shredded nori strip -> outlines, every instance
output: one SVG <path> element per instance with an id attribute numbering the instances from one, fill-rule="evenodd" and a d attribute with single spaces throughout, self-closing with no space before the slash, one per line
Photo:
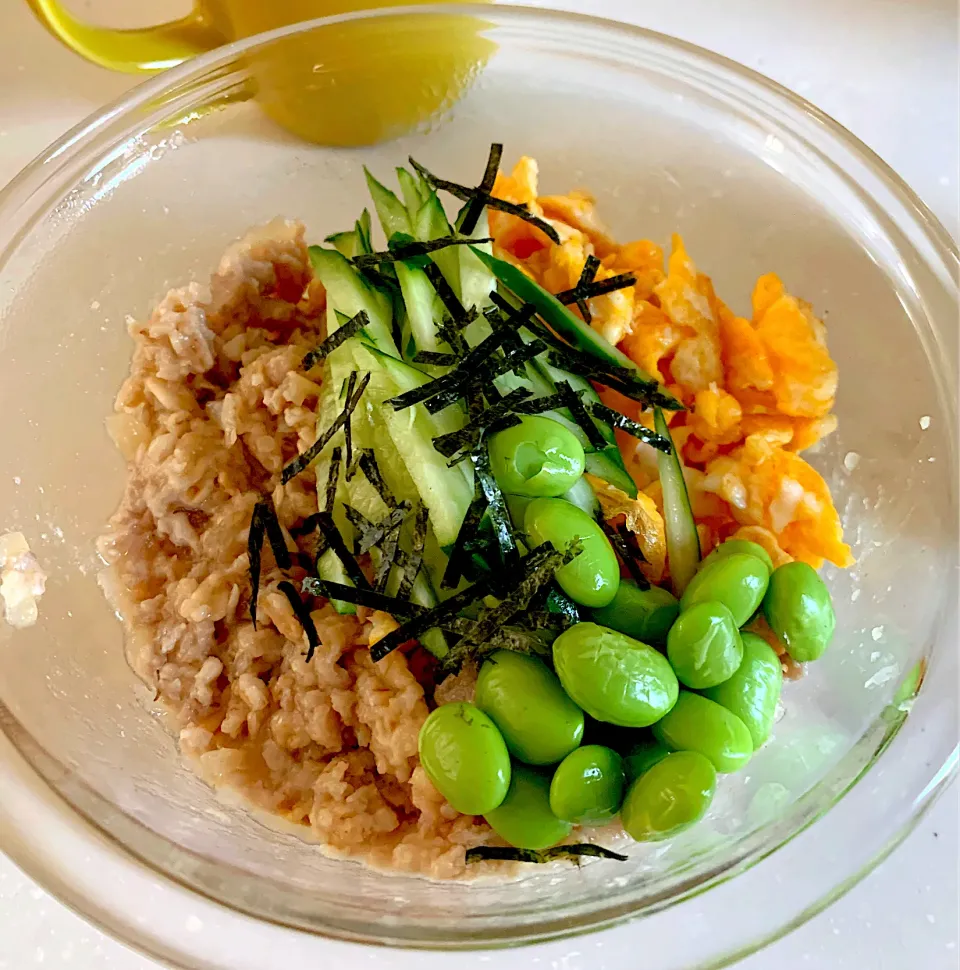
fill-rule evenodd
<path id="1" fill-rule="evenodd" d="M 556 583 L 548 591 L 545 603 L 545 610 L 563 615 L 571 624 L 581 621 L 582 617 L 578 606 Z"/>
<path id="2" fill-rule="evenodd" d="M 401 242 L 395 245 L 388 243 L 389 250 L 358 255 L 353 258 L 354 264 L 360 268 L 371 268 L 382 264 L 412 260 L 419 262 L 416 257 L 425 257 L 429 254 L 452 246 L 473 245 L 491 242 L 493 238 L 477 239 L 449 236 L 425 241 L 414 240 Z"/>
<path id="3" fill-rule="evenodd" d="M 657 405 L 677 410 L 677 401 L 668 399 L 655 382 L 640 378 L 630 369 L 606 363 L 558 342 L 550 342 L 554 350 L 548 357 L 548 361 L 555 366 L 595 381 L 620 392 L 625 396 L 642 404 L 646 407 Z"/>
<path id="4" fill-rule="evenodd" d="M 557 381 L 555 385 L 566 407 L 570 412 L 573 419 L 585 434 L 592 447 L 597 450 L 601 450 L 607 446 L 607 441 L 591 417 L 580 397 L 567 381 Z"/>
<path id="5" fill-rule="evenodd" d="M 331 458 L 325 490 L 325 503 L 323 511 L 332 512 L 337 489 L 342 460 L 342 451 L 340 446 L 335 446 L 331 454 Z"/>
<path id="6" fill-rule="evenodd" d="M 419 175 L 438 190 L 444 191 L 465 202 L 470 202 L 475 196 L 481 200 L 481 211 L 483 206 L 514 215 L 535 226 L 556 244 L 560 245 L 560 239 L 556 230 L 547 222 L 531 213 L 525 205 L 519 205 L 496 198 L 478 188 L 470 188 L 435 176 L 412 158 L 408 159 Z"/>
<path id="7" fill-rule="evenodd" d="M 484 577 L 465 589 L 455 594 L 426 613 L 412 619 L 376 643 L 370 650 L 372 660 L 378 661 L 405 642 L 417 638 L 429 629 L 443 626 L 446 619 L 454 616 L 475 601 L 490 593 L 493 584 L 492 579 Z"/>
<path id="8" fill-rule="evenodd" d="M 434 261 L 429 261 L 423 268 L 424 273 L 429 279 L 442 303 L 454 322 L 462 327 L 469 322 L 467 309 L 463 305 Z"/>
<path id="9" fill-rule="evenodd" d="M 387 401 L 395 410 L 401 410 L 447 392 L 444 398 L 447 402 L 433 411 L 440 410 L 465 395 L 457 389 L 476 380 L 479 365 L 495 351 L 501 347 L 508 332 L 506 323 L 504 328 L 489 335 L 479 344 L 468 352 L 454 369 L 444 375 L 392 398 Z M 526 305 L 513 316 L 510 326 L 517 328 L 533 315 L 534 309 L 532 305 Z M 454 397 L 448 398 L 452 392 Z"/>
<path id="10" fill-rule="evenodd" d="M 458 359 L 458 355 L 454 353 L 447 353 L 428 351 L 418 351 L 413 358 L 414 363 L 438 366 L 452 366 L 456 364 Z"/>
<path id="11" fill-rule="evenodd" d="M 485 441 L 481 439 L 478 447 L 471 455 L 475 475 L 479 480 L 487 501 L 487 512 L 498 542 L 502 564 L 510 573 L 519 566 L 519 556 L 510 515 L 502 492 L 491 470 L 490 460 Z"/>
<path id="12" fill-rule="evenodd" d="M 359 386 L 348 399 L 343 409 L 327 430 L 320 434 L 314 443 L 303 453 L 283 468 L 281 475 L 281 483 L 286 484 L 312 464 L 340 428 L 347 424 L 353 412 L 357 406 L 368 383 L 371 375 L 367 372 L 361 380 Z"/>
<path id="13" fill-rule="evenodd" d="M 428 525 L 428 509 L 424 504 L 418 503 L 415 513 L 411 536 L 412 550 L 405 557 L 402 576 L 397 591 L 397 597 L 402 600 L 407 600 L 411 595 L 416 578 L 422 566 L 425 543 Z"/>
<path id="14" fill-rule="evenodd" d="M 540 588 L 551 580 L 555 571 L 574 557 L 577 553 L 570 550 L 558 551 L 550 543 L 543 543 L 526 556 L 520 565 L 509 573 L 511 590 L 494 606 L 483 609 L 475 623 L 473 630 L 454 645 L 444 659 L 445 666 L 459 665 L 485 648 L 494 635 L 519 614 L 523 613 Z"/>
<path id="15" fill-rule="evenodd" d="M 360 534 L 360 539 L 356 555 L 362 555 L 374 547 L 380 545 L 387 535 L 399 528 L 405 520 L 410 510 L 410 505 L 406 500 L 396 506 L 382 519 L 374 523 L 369 520 L 355 509 L 345 504 L 344 509 L 354 526 Z"/>
<path id="16" fill-rule="evenodd" d="M 627 862 L 628 856 L 613 851 L 601 846 L 588 843 L 561 845 L 541 850 L 523 849 L 507 846 L 478 846 L 467 850 L 465 858 L 467 863 L 483 861 L 507 861 L 542 864 L 558 860 L 578 861 L 582 857 L 593 857 Z"/>
<path id="17" fill-rule="evenodd" d="M 316 648 L 321 642 L 309 609 L 304 602 L 293 584 L 287 580 L 278 583 L 278 588 L 287 598 L 296 616 L 308 639 L 308 649 L 305 660 L 309 663 L 312 659 Z"/>
<path id="18" fill-rule="evenodd" d="M 596 418 L 612 427 L 619 429 L 667 454 L 671 453 L 671 442 L 654 431 L 599 402 L 594 402 L 586 405 L 587 410 Z"/>
<path id="19" fill-rule="evenodd" d="M 363 449 L 358 460 L 359 467 L 370 484 L 377 492 L 381 499 L 388 508 L 395 508 L 399 504 L 382 476 L 373 449 Z"/>
<path id="20" fill-rule="evenodd" d="M 623 534 L 598 516 L 598 522 L 608 538 L 616 553 L 628 570 L 632 578 L 639 588 L 644 589 L 649 588 L 649 582 L 643 574 L 636 559 L 627 543 Z"/>
<path id="21" fill-rule="evenodd" d="M 353 471 L 352 408 L 344 424 L 344 456 L 347 482 L 352 479 Z M 345 396 L 348 402 L 352 399 L 356 387 L 357 371 L 351 371 L 346 379 Z"/>
<path id="22" fill-rule="evenodd" d="M 566 305 L 576 303 L 585 321 L 589 324 L 593 317 L 587 301 L 591 298 L 635 285 L 637 281 L 635 276 L 629 273 L 616 276 L 600 281 L 595 281 L 595 276 L 601 265 L 600 261 L 595 255 L 589 255 L 585 263 L 576 287 L 554 294 L 557 300 Z"/>
<path id="23" fill-rule="evenodd" d="M 483 176 L 477 188 L 476 194 L 468 201 L 462 213 L 462 217 L 458 219 L 460 230 L 463 234 L 469 236 L 475 230 L 480 217 L 486 204 L 485 198 L 492 192 L 498 172 L 503 151 L 503 144 L 492 142 Z"/>
<path id="24" fill-rule="evenodd" d="M 523 401 L 514 406 L 513 412 L 522 415 L 535 415 L 567 407 L 567 397 L 559 393 L 551 394 Z"/>
<path id="25" fill-rule="evenodd" d="M 288 570 L 292 564 L 291 553 L 287 547 L 283 531 L 278 519 L 272 500 L 266 499 L 257 503 L 260 510 L 260 516 L 265 528 L 266 535 L 278 567 L 282 570 Z"/>
<path id="26" fill-rule="evenodd" d="M 510 415 L 517 405 L 530 396 L 532 392 L 528 388 L 519 387 L 510 392 L 495 404 L 471 415 L 471 421 L 460 429 L 433 438 L 434 447 L 443 457 L 450 458 L 463 449 L 472 450 L 477 447 L 480 437 L 489 429 Z"/>
<path id="27" fill-rule="evenodd" d="M 468 352 L 469 348 L 458 326 L 454 324 L 450 318 L 448 318 L 435 327 L 436 333 L 444 342 L 446 342 L 453 352 L 454 362 Z"/>
<path id="28" fill-rule="evenodd" d="M 369 324 L 369 318 L 366 311 L 362 310 L 343 324 L 320 344 L 304 356 L 299 367 L 304 371 L 308 371 L 348 339 L 352 337 Z"/>
<path id="29" fill-rule="evenodd" d="M 340 561 L 347 575 L 356 586 L 369 589 L 370 585 L 336 526 L 331 513 L 327 511 L 319 512 L 318 524 L 324 541 L 324 546 L 321 552 L 329 548 Z"/>
<path id="30" fill-rule="evenodd" d="M 344 602 L 386 612 L 399 617 L 412 617 L 419 616 L 429 611 L 429 608 L 368 589 L 361 589 L 348 585 L 311 577 L 302 581 L 301 590 L 310 595 Z"/>
<path id="31" fill-rule="evenodd" d="M 467 565 L 470 544 L 476 533 L 487 506 L 487 499 L 479 479 L 475 477 L 475 488 L 474 497 L 466 512 L 448 559 L 440 585 L 442 589 L 452 589 L 458 585 Z"/>
<path id="32" fill-rule="evenodd" d="M 261 556 L 263 543 L 265 535 L 265 524 L 261 514 L 262 503 L 258 502 L 254 507 L 250 524 L 247 543 L 251 591 L 251 596 L 249 609 L 254 629 L 257 629 L 257 607 L 261 569 Z"/>

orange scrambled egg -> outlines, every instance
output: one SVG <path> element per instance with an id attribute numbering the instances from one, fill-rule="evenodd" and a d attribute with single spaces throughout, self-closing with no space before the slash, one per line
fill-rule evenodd
<path id="1" fill-rule="evenodd" d="M 618 245 L 598 220 L 593 198 L 579 191 L 563 196 L 538 196 L 538 163 L 524 156 L 509 175 L 499 174 L 493 195 L 526 206 L 555 227 L 561 242 L 555 245 L 533 225 L 508 214 L 490 210 L 489 217 L 497 255 L 514 263 L 553 293 L 576 286 L 588 255 L 601 259 L 598 280 L 630 271 L 637 285 L 591 300 L 592 326 L 679 397 L 687 410 L 670 414 L 671 431 L 681 455 L 704 556 L 718 543 L 730 537 L 750 539 L 764 546 L 777 564 L 797 558 L 819 568 L 826 559 L 843 568 L 854 561 L 824 479 L 799 455 L 837 427 L 832 413 L 838 372 L 827 348 L 825 328 L 807 303 L 789 294 L 776 274 L 762 275 L 753 290 L 751 318 L 739 317 L 715 294 L 710 278 L 700 273 L 677 234 L 665 264 L 661 247 L 645 239 Z M 643 524 L 641 540 L 655 582 L 662 578 L 665 559 L 662 501 L 654 451 L 649 446 L 617 432 L 624 457 L 642 492 L 639 501 L 601 495 L 606 510 Z M 637 420 L 652 426 L 651 414 L 612 390 L 599 388 L 604 401 Z"/>

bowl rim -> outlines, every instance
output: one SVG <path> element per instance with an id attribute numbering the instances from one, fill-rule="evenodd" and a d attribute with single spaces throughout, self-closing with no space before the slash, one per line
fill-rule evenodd
<path id="1" fill-rule="evenodd" d="M 492 7 L 476 4 L 429 4 L 375 9 L 313 19 L 237 40 L 171 69 L 135 87 L 70 129 L 27 165 L 0 192 L 0 222 L 8 209 L 15 211 L 22 197 L 46 186 L 47 166 L 84 155 L 84 149 L 110 122 L 133 115 L 192 78 L 237 61 L 244 52 L 286 37 L 345 22 L 417 15 L 448 16 L 473 15 L 498 19 L 531 18 L 571 27 L 580 25 L 654 42 L 726 72 L 803 112 L 832 138 L 870 168 L 904 208 L 950 276 L 955 278 L 960 259 L 957 244 L 925 203 L 876 153 L 840 124 L 800 96 L 767 77 L 724 56 L 662 33 L 603 17 L 515 4 Z M 836 899 L 860 880 L 908 834 L 957 771 L 956 747 L 918 799 L 910 816 L 871 861 L 797 919 L 780 927 L 751 947 L 718 958 L 710 967 L 727 966 L 791 930 Z M 172 881 L 170 876 L 109 835 L 72 803 L 68 803 L 71 814 L 104 834 L 128 857 L 152 869 L 155 874 Z M 629 914 L 598 926 L 580 927 L 564 936 L 599 930 L 630 918 Z M 813 822 L 812 818 L 768 851 L 775 852 Z M 74 900 L 70 905 L 102 926 L 106 920 L 87 911 Z M 139 949 L 144 946 L 114 927 L 110 931 Z M 30 768 L 56 797 L 57 793 L 31 763 Z M 874 759 L 896 735 L 895 729 L 883 742 Z M 16 244 L 16 240 L 0 253 L 0 264 Z M 192 892 L 202 893 L 196 886 L 174 880 Z M 850 784 L 851 789 L 875 761 L 870 763 Z M 735 861 L 728 876 L 736 875 L 742 867 Z M 309 931 L 321 938 L 329 936 L 323 930 Z M 675 902 L 690 898 L 685 892 Z"/>

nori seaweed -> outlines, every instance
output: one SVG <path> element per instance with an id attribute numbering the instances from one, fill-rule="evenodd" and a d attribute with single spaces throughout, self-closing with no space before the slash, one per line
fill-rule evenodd
<path id="1" fill-rule="evenodd" d="M 265 535 L 265 524 L 261 514 L 262 502 L 257 502 L 254 507 L 249 528 L 247 548 L 248 552 L 251 593 L 250 605 L 249 609 L 254 629 L 257 629 L 257 606 L 261 569 L 261 556 L 263 543 Z"/>
<path id="2" fill-rule="evenodd" d="M 571 416 L 587 437 L 592 447 L 597 450 L 601 450 L 607 446 L 607 441 L 591 417 L 579 395 L 573 389 L 567 381 L 556 381 L 555 386 Z"/>
<path id="3" fill-rule="evenodd" d="M 399 617 L 414 617 L 429 612 L 428 608 L 369 589 L 363 589 L 343 584 L 311 577 L 302 581 L 301 590 L 310 595 L 332 599 L 386 612 Z"/>
<path id="4" fill-rule="evenodd" d="M 422 566 L 425 543 L 428 525 L 428 509 L 424 504 L 418 503 L 414 517 L 411 540 L 412 549 L 410 553 L 405 555 L 402 574 L 396 596 L 401 600 L 407 600 L 411 595 L 416 578 Z"/>
<path id="5" fill-rule="evenodd" d="M 562 845 L 540 850 L 521 849 L 510 846 L 477 846 L 466 851 L 466 863 L 485 861 L 508 861 L 541 864 L 559 860 L 577 861 L 582 857 L 591 857 L 622 861 L 628 861 L 628 856 L 613 851 L 601 846 L 589 843 Z"/>
<path id="6" fill-rule="evenodd" d="M 474 245 L 481 243 L 492 242 L 492 238 L 477 239 L 448 236 L 426 241 L 410 240 L 394 244 L 394 240 L 402 234 L 396 234 L 388 244 L 389 250 L 354 256 L 353 263 L 359 268 L 366 269 L 389 263 L 410 261 L 416 265 L 424 267 L 425 263 L 420 261 L 419 257 L 426 257 L 431 253 L 453 246 Z"/>
<path id="7" fill-rule="evenodd" d="M 454 353 L 447 353 L 428 351 L 418 351 L 413 358 L 413 363 L 423 364 L 437 366 L 452 366 L 457 363 L 459 355 Z"/>
<path id="8" fill-rule="evenodd" d="M 503 494 L 492 472 L 486 442 L 481 438 L 478 446 L 471 455 L 475 476 L 479 480 L 487 501 L 487 511 L 498 542 L 502 564 L 508 572 L 512 572 L 518 568 L 520 561 L 512 524 Z"/>
<path id="9" fill-rule="evenodd" d="M 361 380 L 359 385 L 352 397 L 348 399 L 342 411 L 327 429 L 319 435 L 315 442 L 303 453 L 283 468 L 281 475 L 281 481 L 284 485 L 301 473 L 316 459 L 339 429 L 345 425 L 356 408 L 369 381 L 371 376 L 368 372 Z"/>
<path id="10" fill-rule="evenodd" d="M 528 398 L 532 393 L 529 389 L 521 387 L 513 390 L 493 405 L 479 410 L 470 414 L 470 422 L 456 431 L 437 436 L 433 440 L 434 448 L 447 459 L 453 457 L 457 452 L 476 448 L 482 435 L 507 417 L 516 409 L 516 405 Z M 471 400 L 471 413 L 476 405 Z"/>
<path id="11" fill-rule="evenodd" d="M 668 440 L 654 431 L 599 402 L 594 402 L 586 405 L 586 409 L 596 418 L 614 428 L 621 430 L 646 443 L 658 450 L 668 454 L 671 452 L 671 445 Z"/>
<path id="12" fill-rule="evenodd" d="M 590 324 L 593 316 L 587 301 L 591 298 L 635 285 L 637 281 L 635 275 L 628 273 L 622 274 L 599 281 L 595 281 L 595 276 L 601 265 L 600 261 L 595 255 L 589 255 L 586 260 L 578 282 L 573 288 L 554 294 L 558 301 L 566 305 L 576 303 L 585 321 Z"/>
<path id="13" fill-rule="evenodd" d="M 306 354 L 301 361 L 300 367 L 303 371 L 308 371 L 327 356 L 334 350 L 369 324 L 369 318 L 366 312 L 362 310 L 343 324 L 320 344 Z"/>
<path id="14" fill-rule="evenodd" d="M 442 589 L 455 589 L 466 569 L 470 543 L 477 531 L 480 521 L 487 506 L 487 500 L 479 479 L 475 477 L 475 488 L 474 497 L 465 515 L 450 553 L 440 585 Z"/>
<path id="15" fill-rule="evenodd" d="M 560 245 L 560 239 L 556 230 L 547 222 L 531 213 L 525 205 L 519 205 L 495 198 L 488 193 L 483 193 L 479 187 L 471 188 L 435 176 L 412 158 L 408 160 L 421 177 L 431 184 L 437 190 L 445 191 L 464 202 L 468 202 L 476 196 L 481 198 L 483 206 L 517 216 L 537 227 L 556 244 Z"/>
<path id="16" fill-rule="evenodd" d="M 319 512 L 318 525 L 325 544 L 322 550 L 331 549 L 342 564 L 347 575 L 356 586 L 369 589 L 370 585 L 353 555 L 348 549 L 344 540 L 335 524 L 331 513 L 327 511 Z"/>
<path id="17" fill-rule="evenodd" d="M 395 508 L 398 504 L 395 497 L 382 476 L 373 449 L 363 449 L 360 454 L 358 462 L 360 468 L 369 483 L 377 492 L 381 499 L 388 508 Z"/>
<path id="18" fill-rule="evenodd" d="M 422 267 L 424 272 L 429 279 L 442 303 L 454 322 L 462 328 L 468 323 L 468 312 L 459 299 L 437 265 L 432 260 Z"/>
<path id="19" fill-rule="evenodd" d="M 320 645 L 321 641 L 312 618 L 310 611 L 304 602 L 293 584 L 287 580 L 278 583 L 278 588 L 287 598 L 297 619 L 307 635 L 308 643 L 308 650 L 305 658 L 308 663 L 312 660 L 316 647 Z"/>
<path id="20" fill-rule="evenodd" d="M 467 236 L 473 234 L 486 203 L 486 199 L 493 190 L 498 172 L 503 151 L 503 144 L 492 142 L 483 176 L 477 188 L 477 192 L 467 203 L 462 213 L 462 217 L 457 220 L 460 224 L 460 231 Z"/>

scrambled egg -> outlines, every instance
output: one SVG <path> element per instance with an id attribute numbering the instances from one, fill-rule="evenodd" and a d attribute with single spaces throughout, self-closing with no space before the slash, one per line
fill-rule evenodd
<path id="1" fill-rule="evenodd" d="M 510 174 L 499 173 L 493 195 L 523 205 L 555 227 L 561 242 L 555 245 L 536 227 L 507 213 L 489 212 L 496 254 L 514 263 L 553 293 L 576 286 L 588 255 L 601 259 L 597 280 L 627 272 L 636 275 L 637 285 L 591 300 L 592 326 L 674 393 L 688 410 L 670 415 L 671 432 L 681 453 L 704 554 L 727 537 L 749 538 L 765 547 L 777 564 L 798 558 L 818 568 L 826 559 L 841 567 L 854 562 L 825 481 L 799 454 L 837 427 L 832 411 L 837 385 L 837 368 L 827 348 L 825 327 L 808 304 L 788 293 L 776 274 L 762 275 L 754 288 L 750 319 L 735 315 L 715 293 L 710 278 L 699 271 L 677 234 L 665 264 L 662 249 L 648 239 L 617 245 L 598 218 L 593 197 L 579 190 L 563 196 L 539 196 L 537 161 L 524 156 Z M 652 448 L 617 432 L 625 459 L 642 492 L 636 503 L 614 490 L 600 489 L 600 502 L 608 518 L 623 515 L 647 556 L 653 581 L 661 579 L 665 570 L 661 492 Z M 600 389 L 604 402 L 651 427 L 651 417 L 635 403 L 608 389 Z"/>

